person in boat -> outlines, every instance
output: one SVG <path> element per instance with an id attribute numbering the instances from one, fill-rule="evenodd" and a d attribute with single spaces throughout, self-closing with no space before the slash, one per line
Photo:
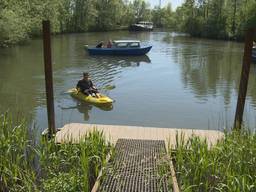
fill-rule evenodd
<path id="1" fill-rule="evenodd" d="M 78 91 L 79 91 L 89 96 L 89 95 L 99 98 L 100 96 L 100 95 L 97 89 L 92 82 L 90 78 L 90 77 L 89 73 L 84 72 L 83 75 L 83 79 L 79 80 L 76 87 Z"/>
<path id="2" fill-rule="evenodd" d="M 102 41 L 96 45 L 96 48 L 103 48 L 104 44 L 104 42 Z"/>
<path id="3" fill-rule="evenodd" d="M 112 42 L 113 41 L 109 40 L 107 46 L 107 48 L 111 48 L 112 46 Z"/>

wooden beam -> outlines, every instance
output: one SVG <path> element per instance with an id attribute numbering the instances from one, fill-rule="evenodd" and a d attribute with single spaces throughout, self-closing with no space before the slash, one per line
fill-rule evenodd
<path id="1" fill-rule="evenodd" d="M 255 33 L 255 29 L 253 28 L 251 28 L 246 31 L 245 40 L 244 52 L 242 68 L 240 82 L 238 97 L 236 111 L 235 115 L 234 126 L 233 128 L 237 129 L 241 129 L 243 121 L 243 115 L 246 97 L 248 84 L 250 68 L 252 56 L 252 53 L 253 41 Z"/>
<path id="2" fill-rule="evenodd" d="M 54 134 L 56 133 L 55 124 L 54 102 L 53 90 L 53 86 L 52 67 L 51 48 L 50 26 L 50 21 L 48 20 L 42 22 L 43 28 L 43 39 L 44 57 L 44 61 L 45 79 L 46 89 L 47 109 L 48 123 L 49 135 L 50 137 Z"/>
<path id="3" fill-rule="evenodd" d="M 217 141 L 223 139 L 225 135 L 223 132 L 214 130 L 209 130 L 187 129 L 183 128 L 179 129 L 175 128 L 170 128 L 148 127 L 133 126 L 113 125 L 88 124 L 70 123 L 72 124 L 67 124 L 63 127 L 56 133 L 55 142 L 63 144 L 64 143 L 78 143 L 90 132 L 97 130 L 103 133 L 106 137 L 107 141 L 115 145 L 118 139 L 123 138 L 129 139 L 152 140 L 164 140 L 166 143 L 166 148 L 171 148 L 175 149 L 177 141 L 177 135 L 183 135 L 185 141 L 194 136 L 200 137 L 202 139 L 206 139 L 209 148 L 217 143 Z"/>
<path id="4" fill-rule="evenodd" d="M 105 168 L 106 167 L 101 167 L 101 169 L 96 180 L 94 185 L 91 191 L 92 192 L 97 192 L 99 188 L 100 184 L 100 181 L 104 175 L 103 176 L 103 171 Z M 105 163 L 103 166 L 106 166 L 108 163 L 111 157 L 111 155 L 113 155 L 110 151 L 110 154 L 109 152 L 106 158 Z"/>
<path id="5" fill-rule="evenodd" d="M 177 178 L 176 175 L 174 166 L 173 161 L 170 157 L 169 159 L 170 163 L 170 167 L 172 182 L 172 186 L 173 192 L 180 192 L 180 191 Z"/>

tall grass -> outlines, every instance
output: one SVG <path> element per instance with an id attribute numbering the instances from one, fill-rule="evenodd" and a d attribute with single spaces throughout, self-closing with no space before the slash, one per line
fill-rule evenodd
<path id="1" fill-rule="evenodd" d="M 111 150 L 111 146 L 106 142 L 102 133 L 95 131 L 87 134 L 79 144 L 64 144 L 58 145 L 54 143 L 54 141 L 43 140 L 37 144 L 31 138 L 31 133 L 27 127 L 26 121 L 22 120 L 17 124 L 13 123 L 12 120 L 8 114 L 0 116 L 0 191 L 82 191 L 89 191 L 105 161 L 107 153 Z"/>
<path id="2" fill-rule="evenodd" d="M 35 157 L 36 153 L 29 139 L 28 129 L 26 129 L 26 124 L 24 120 L 21 120 L 19 124 L 15 125 L 10 117 L 6 114 L 0 117 L 0 191 L 32 191 L 37 188 L 35 187 L 36 179 L 36 173 L 33 167 L 33 161 Z M 29 151 L 30 155 L 27 155 Z"/>
<path id="3" fill-rule="evenodd" d="M 211 191 L 220 191 L 241 192 L 239 191 L 247 192 L 256 191 L 256 135 L 248 131 L 243 131 L 239 132 L 235 131 L 234 132 L 225 134 L 225 138 L 217 143 L 217 145 L 209 148 L 205 140 L 201 140 L 197 137 L 193 137 L 186 142 L 180 137 L 177 143 L 176 149 L 173 153 L 178 180 L 182 191 L 187 192 L 194 191 L 198 192 Z"/>

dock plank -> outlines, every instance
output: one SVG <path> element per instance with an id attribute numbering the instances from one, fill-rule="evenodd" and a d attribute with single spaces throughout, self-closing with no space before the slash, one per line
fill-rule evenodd
<path id="1" fill-rule="evenodd" d="M 95 129 L 103 132 L 106 137 L 114 146 L 117 140 L 122 138 L 125 139 L 163 140 L 164 140 L 167 147 L 168 143 L 172 148 L 175 148 L 176 140 L 176 135 L 183 135 L 185 140 L 189 139 L 193 135 L 197 136 L 203 139 L 206 139 L 209 146 L 216 144 L 218 140 L 222 139 L 224 137 L 224 133 L 220 131 L 210 130 L 186 129 L 168 128 L 146 127 L 130 126 L 112 125 L 86 124 L 72 123 L 66 125 L 58 131 L 54 140 L 58 143 L 65 143 L 70 142 L 77 143 L 82 138 L 89 132 Z"/>

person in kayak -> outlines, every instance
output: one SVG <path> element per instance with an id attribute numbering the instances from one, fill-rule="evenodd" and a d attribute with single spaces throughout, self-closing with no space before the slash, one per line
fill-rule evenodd
<path id="1" fill-rule="evenodd" d="M 85 73 L 84 71 L 83 75 L 83 79 L 79 80 L 76 87 L 78 91 L 79 91 L 89 96 L 89 95 L 94 96 L 98 98 L 100 97 L 99 93 L 97 89 L 92 82 L 90 78 L 90 77 L 89 73 Z"/>

